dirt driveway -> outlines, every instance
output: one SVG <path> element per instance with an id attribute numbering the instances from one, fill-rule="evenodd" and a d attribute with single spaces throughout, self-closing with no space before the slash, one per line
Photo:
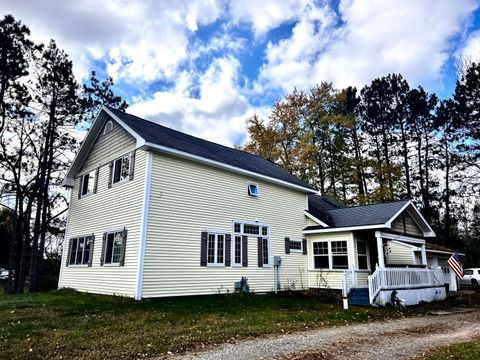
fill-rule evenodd
<path id="1" fill-rule="evenodd" d="M 461 342 L 480 337 L 480 311 L 453 310 L 449 313 L 441 313 L 418 317 L 413 317 L 396 320 L 330 328 L 286 335 L 274 336 L 244 341 L 237 344 L 224 344 L 208 351 L 168 357 L 169 359 L 184 360 L 217 359 L 242 360 L 265 359 L 299 360 L 328 359 L 410 359 L 436 347 Z"/>

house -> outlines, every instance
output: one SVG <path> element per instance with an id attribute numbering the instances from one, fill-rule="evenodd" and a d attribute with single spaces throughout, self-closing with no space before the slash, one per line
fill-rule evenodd
<path id="1" fill-rule="evenodd" d="M 188 135 L 104 106 L 92 125 L 65 178 L 63 185 L 71 189 L 70 206 L 58 287 L 69 287 L 86 292 L 121 295 L 139 299 L 144 298 L 232 292 L 241 277 L 247 278 L 250 289 L 256 292 L 267 292 L 275 290 L 325 287 L 343 290 L 353 303 L 367 293 L 367 303 L 381 303 L 392 288 L 405 289 L 426 301 L 445 296 L 445 277 L 441 269 L 427 269 L 427 265 L 444 266 L 441 261 L 433 262 L 437 254 L 427 247 L 426 238 L 436 236 L 429 225 L 409 200 L 367 206 L 349 207 L 317 194 L 315 189 L 266 159 Z"/>

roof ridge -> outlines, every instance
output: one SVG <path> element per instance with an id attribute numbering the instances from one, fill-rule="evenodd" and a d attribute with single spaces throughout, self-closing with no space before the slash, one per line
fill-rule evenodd
<path id="1" fill-rule="evenodd" d="M 168 130 L 179 134 L 205 142 L 231 150 L 259 158 L 263 160 L 268 161 L 283 170 L 286 171 L 273 161 L 265 158 L 259 155 L 252 153 L 233 147 L 228 146 L 198 137 L 163 125 L 151 120 L 145 119 L 135 115 L 115 109 L 109 106 L 106 106 L 110 111 L 119 112 L 125 115 L 127 115 L 143 121 L 151 123 Z"/>
<path id="2" fill-rule="evenodd" d="M 367 207 L 372 206 L 376 206 L 386 204 L 391 204 L 401 202 L 405 202 L 412 201 L 409 199 L 404 199 L 400 200 L 396 200 L 384 202 L 377 203 L 371 204 L 360 205 L 346 206 L 342 208 L 337 208 L 328 210 L 328 211 L 332 211 L 349 209 Z"/>

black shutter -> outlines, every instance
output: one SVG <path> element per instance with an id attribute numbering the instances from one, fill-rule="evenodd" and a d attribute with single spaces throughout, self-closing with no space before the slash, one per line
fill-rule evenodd
<path id="1" fill-rule="evenodd" d="M 225 266 L 230 266 L 231 264 L 231 234 L 226 234 L 225 237 Z"/>
<path id="2" fill-rule="evenodd" d="M 129 176 L 129 180 L 133 180 L 134 176 L 135 157 L 135 151 L 133 151 L 130 156 L 130 163 Z"/>
<path id="3" fill-rule="evenodd" d="M 286 254 L 290 254 L 290 239 L 289 237 L 285 237 L 285 252 Z"/>
<path id="4" fill-rule="evenodd" d="M 71 255 L 70 257 L 72 246 L 72 239 L 69 239 L 69 242 L 68 249 L 64 249 L 66 250 L 66 265 L 68 268 L 70 259 Z"/>
<path id="5" fill-rule="evenodd" d="M 103 233 L 102 248 L 102 250 L 100 258 L 100 265 L 103 266 L 104 264 L 105 252 L 107 237 L 107 233 Z"/>
<path id="6" fill-rule="evenodd" d="M 302 240 L 303 254 L 306 255 L 307 253 L 307 241 L 305 238 L 303 239 Z"/>
<path id="7" fill-rule="evenodd" d="M 247 267 L 248 265 L 248 237 L 246 236 L 242 236 L 242 265 L 243 267 Z"/>
<path id="8" fill-rule="evenodd" d="M 112 187 L 113 175 L 113 167 L 114 161 L 111 161 L 109 165 L 109 175 L 108 188 L 111 188 Z"/>
<path id="9" fill-rule="evenodd" d="M 258 237 L 258 267 L 263 267 L 263 251 L 262 247 L 263 239 L 262 237 Z"/>
<path id="10" fill-rule="evenodd" d="M 201 258 L 200 265 L 203 266 L 207 266 L 207 249 L 208 233 L 206 232 L 202 232 L 201 235 Z"/>
<path id="11" fill-rule="evenodd" d="M 88 267 L 91 267 L 92 265 L 93 255 L 95 239 L 95 235 L 93 233 L 90 238 L 90 250 L 88 262 Z"/>
<path id="12" fill-rule="evenodd" d="M 80 199 L 82 195 L 83 180 L 83 176 L 84 175 L 80 176 L 79 181 L 78 199 Z"/>
<path id="13" fill-rule="evenodd" d="M 94 186 L 93 191 L 94 195 L 97 191 L 98 185 L 99 169 L 100 168 L 97 168 L 95 174 Z"/>
<path id="14" fill-rule="evenodd" d="M 122 232 L 122 239 L 121 254 L 119 262 L 119 266 L 124 266 L 125 260 L 126 247 L 127 235 L 128 230 L 125 228 L 124 229 Z"/>

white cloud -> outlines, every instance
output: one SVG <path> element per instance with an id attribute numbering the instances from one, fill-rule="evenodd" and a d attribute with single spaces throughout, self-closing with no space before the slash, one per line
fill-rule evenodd
<path id="1" fill-rule="evenodd" d="M 191 96 L 191 91 L 194 83 L 192 74 L 184 72 L 180 75 L 175 88 L 169 91 L 161 91 L 157 92 L 147 99 L 139 99 L 127 110 L 131 113 L 187 133 L 222 144 L 229 145 L 235 144 L 245 134 L 245 119 L 254 113 L 236 82 L 239 72 L 239 62 L 232 57 L 217 58 L 203 74 L 198 75 L 198 97 Z"/>
<path id="2" fill-rule="evenodd" d="M 61 0 L 37 1 L 20 0 L 12 1 L 2 0 L 2 12 L 11 13 L 32 29 L 32 38 L 36 41 L 46 42 L 53 38 L 73 57 L 75 74 L 80 79 L 87 76 L 92 59 L 100 59 L 108 61 L 108 71 L 110 75 L 130 81 L 151 81 L 174 74 L 179 63 L 188 57 L 187 50 L 190 35 L 200 26 L 208 24 L 222 16 L 223 8 L 219 0 L 198 1 L 189 0 L 169 2 L 152 0 L 132 1 L 102 0 L 104 1 L 86 0 L 74 2 Z"/>
<path id="3" fill-rule="evenodd" d="M 281 1 L 269 0 L 243 0 L 241 1 L 232 1 L 229 5 L 229 15 L 236 24 L 242 22 L 252 25 L 255 35 L 260 36 L 286 22 L 296 20 L 309 4 L 315 2 L 311 0 L 285 0 Z"/>
<path id="4" fill-rule="evenodd" d="M 457 53 L 457 57 L 458 57 L 474 61 L 480 61 L 480 29 L 475 32 L 471 33 Z"/>
<path id="5" fill-rule="evenodd" d="M 339 4 L 340 26 L 335 27 L 329 22 L 328 12 L 324 12 L 324 20 L 305 11 L 295 26 L 291 37 L 276 44 L 270 44 L 267 50 L 267 61 L 263 67 L 259 78 L 262 88 L 275 86 L 290 92 L 293 87 L 307 88 L 321 81 L 332 81 L 338 88 L 350 85 L 361 86 L 369 82 L 374 78 L 392 72 L 402 73 L 409 81 L 426 85 L 438 84 L 442 79 L 442 68 L 446 62 L 452 49 L 451 39 L 464 31 L 468 18 L 478 6 L 478 2 L 471 0 L 460 1 L 440 0 L 419 1 L 415 0 L 391 1 L 379 0 L 363 1 L 344 0 Z"/>

